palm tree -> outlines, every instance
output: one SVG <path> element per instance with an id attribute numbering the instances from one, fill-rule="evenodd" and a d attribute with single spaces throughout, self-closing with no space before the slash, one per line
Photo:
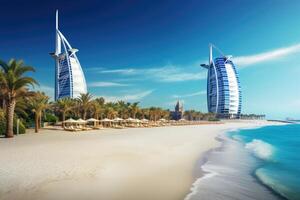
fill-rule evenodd
<path id="1" fill-rule="evenodd" d="M 150 120 L 157 121 L 160 117 L 161 119 L 162 113 L 162 109 L 157 107 L 150 107 L 149 112 Z"/>
<path id="2" fill-rule="evenodd" d="M 93 96 L 89 93 L 84 94 L 83 92 L 77 99 L 77 101 L 79 105 L 79 107 L 82 112 L 82 117 L 85 121 L 87 112 L 89 110 L 92 104 L 91 104 Z"/>
<path id="3" fill-rule="evenodd" d="M 26 95 L 27 91 L 26 88 L 30 85 L 34 86 L 34 84 L 38 84 L 34 79 L 30 77 L 24 76 L 26 72 L 33 72 L 35 71 L 33 67 L 24 65 L 23 60 L 18 60 L 12 59 L 7 63 L 0 60 L 0 67 L 2 68 L 0 74 L 0 82 L 1 92 L 4 98 L 6 110 L 6 121 L 7 125 L 6 132 L 6 137 L 10 138 L 14 136 L 13 129 L 13 121 L 16 103 L 18 97 Z"/>
<path id="4" fill-rule="evenodd" d="M 129 106 L 130 113 L 132 117 L 132 118 L 136 118 L 136 115 L 139 110 L 138 103 L 139 105 L 139 102 L 135 102 Z"/>
<path id="5" fill-rule="evenodd" d="M 67 113 L 71 111 L 74 107 L 74 102 L 71 98 L 67 97 L 66 98 L 62 98 L 57 100 L 54 104 L 54 109 L 61 113 L 62 117 L 62 122 L 66 121 L 65 120 L 65 117 Z M 63 128 L 64 127 L 64 123 L 62 123 Z"/>
<path id="6" fill-rule="evenodd" d="M 170 117 L 170 111 L 168 110 L 162 110 L 162 117 L 165 119 L 169 119 Z"/>
<path id="7" fill-rule="evenodd" d="M 35 114 L 35 132 L 38 133 L 38 130 L 40 126 L 42 113 L 47 107 L 48 109 L 49 103 L 49 97 L 47 96 L 42 92 L 36 92 L 36 93 L 34 96 L 30 97 L 28 102 L 32 112 Z"/>
<path id="8" fill-rule="evenodd" d="M 120 117 L 124 119 L 124 118 L 128 118 L 128 104 L 126 102 L 122 101 L 118 101 L 116 105 L 117 108 L 116 108 Z"/>
<path id="9" fill-rule="evenodd" d="M 142 119 L 147 118 L 149 119 L 150 118 L 149 114 L 150 110 L 148 108 L 145 108 L 141 109 L 141 115 Z"/>
<path id="10" fill-rule="evenodd" d="M 105 107 L 105 114 L 107 118 L 111 119 L 115 118 L 118 114 L 118 113 L 115 107 L 117 106 L 113 103 L 110 102 L 106 104 Z"/>
<path id="11" fill-rule="evenodd" d="M 104 106 L 105 102 L 105 99 L 102 97 L 98 97 L 100 98 L 96 98 L 95 101 L 98 101 L 96 102 L 102 106 Z"/>
<path id="12" fill-rule="evenodd" d="M 101 110 L 98 116 L 98 120 L 99 118 L 102 119 L 103 119 L 104 111 L 105 104 L 105 100 L 103 97 L 99 97 L 95 99 L 95 103 L 96 101 L 99 106 L 100 108 L 101 106 Z"/>
<path id="13" fill-rule="evenodd" d="M 97 101 L 96 99 L 92 101 L 91 104 L 91 110 L 94 116 L 94 118 L 98 120 L 99 118 L 99 117 L 103 111 L 103 105 L 100 104 L 99 101 Z"/>

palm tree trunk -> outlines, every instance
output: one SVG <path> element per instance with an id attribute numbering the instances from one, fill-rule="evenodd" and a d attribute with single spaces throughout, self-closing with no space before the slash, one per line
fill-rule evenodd
<path id="1" fill-rule="evenodd" d="M 39 117 L 38 113 L 35 113 L 35 133 L 38 133 L 39 123 Z"/>
<path id="2" fill-rule="evenodd" d="M 87 119 L 86 118 L 86 110 L 84 110 L 83 113 L 83 120 Z"/>
<path id="3" fill-rule="evenodd" d="M 65 112 L 62 112 L 62 126 L 64 129 L 65 125 L 64 123 L 65 119 Z"/>
<path id="4" fill-rule="evenodd" d="M 99 120 L 99 114 L 97 113 L 95 113 L 95 119 L 97 120 Z M 94 126 L 98 126 L 99 124 L 99 122 L 97 122 L 99 121 L 95 122 Z"/>
<path id="5" fill-rule="evenodd" d="M 7 108 L 6 117 L 7 121 L 6 122 L 6 136 L 7 138 L 11 138 L 14 137 L 13 128 L 14 111 L 15 109 L 16 102 L 13 98 L 13 100 L 9 101 L 6 108 Z"/>
<path id="6" fill-rule="evenodd" d="M 38 128 L 40 129 L 42 126 L 42 113 L 39 113 L 39 119 Z"/>

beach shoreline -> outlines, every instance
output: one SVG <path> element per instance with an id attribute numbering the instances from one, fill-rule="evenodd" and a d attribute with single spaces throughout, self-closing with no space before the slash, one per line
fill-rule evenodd
<path id="1" fill-rule="evenodd" d="M 239 189 L 234 191 L 228 192 L 216 191 L 219 190 L 212 187 L 219 188 L 215 185 L 216 181 L 220 182 L 225 181 L 221 178 L 215 180 L 209 180 L 215 176 L 225 177 L 232 173 L 224 172 L 223 173 L 222 168 L 227 169 L 238 167 L 236 168 L 242 167 L 231 161 L 231 156 L 241 156 L 237 154 L 235 155 L 232 150 L 227 150 L 234 146 L 235 150 L 243 150 L 243 155 L 237 159 L 235 158 L 239 162 L 243 162 L 246 156 L 248 156 L 241 141 L 234 139 L 229 136 L 230 133 L 250 129 L 252 130 L 262 128 L 267 126 L 288 125 L 283 122 L 276 123 L 278 122 L 272 123 L 275 121 L 269 121 L 264 124 L 229 129 L 220 133 L 216 138 L 220 143 L 220 145 L 207 151 L 204 155 L 200 157 L 199 161 L 195 168 L 196 171 L 201 171 L 204 175 L 196 177 L 195 181 L 190 189 L 190 193 L 187 194 L 184 200 L 193 200 L 198 199 L 202 196 L 211 196 L 207 199 L 216 199 L 221 198 L 225 200 L 236 199 L 256 199 L 261 197 L 264 191 L 267 196 L 263 198 L 275 200 L 276 199 L 280 200 L 285 197 L 280 195 L 266 184 L 262 183 L 260 179 L 252 171 L 247 169 L 251 173 L 247 174 L 251 179 L 246 181 L 252 182 L 256 182 L 258 186 L 262 187 L 253 191 L 260 191 L 258 196 L 253 195 L 249 193 L 247 194 L 247 190 L 243 191 L 241 185 Z M 224 186 L 222 190 L 230 190 L 230 187 Z M 246 194 L 245 196 L 236 194 L 241 193 Z M 239 176 L 246 174 L 244 172 L 239 174 Z M 236 184 L 233 180 L 231 184 Z M 231 174 L 233 179 L 235 175 Z M 227 164 L 231 162 L 231 164 Z"/>
<path id="2" fill-rule="evenodd" d="M 89 199 L 124 200 L 146 199 L 157 200 L 179 200 L 185 198 L 195 180 L 195 168 L 199 158 L 205 156 L 208 151 L 218 147 L 221 143 L 215 138 L 220 134 L 232 129 L 247 128 L 254 128 L 258 126 L 274 125 L 277 123 L 264 121 L 242 121 L 226 121 L 222 124 L 174 127 L 166 127 L 117 130 L 115 129 L 95 131 L 80 133 L 68 133 L 57 131 L 44 130 L 39 134 L 21 135 L 12 140 L 0 139 L 1 160 L 0 199 L 83 199 L 89 197 Z M 203 176 L 203 172 L 198 172 L 197 176 Z"/>

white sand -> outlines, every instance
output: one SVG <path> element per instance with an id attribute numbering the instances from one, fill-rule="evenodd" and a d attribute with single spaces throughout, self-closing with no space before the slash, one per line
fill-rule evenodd
<path id="1" fill-rule="evenodd" d="M 251 127 L 268 123 L 263 121 L 253 122 L 239 122 L 216 125 L 207 125 L 172 127 L 115 130 L 113 129 L 75 133 L 45 130 L 38 134 L 27 134 L 18 136 L 13 139 L 0 139 L 0 199 L 9 200 L 13 199 L 38 200 L 63 199 L 68 200 L 85 199 L 118 200 L 183 200 L 195 178 L 193 173 L 196 162 L 200 159 L 201 154 L 212 148 L 216 147 L 218 143 L 214 138 L 221 132 L 232 128 Z"/>

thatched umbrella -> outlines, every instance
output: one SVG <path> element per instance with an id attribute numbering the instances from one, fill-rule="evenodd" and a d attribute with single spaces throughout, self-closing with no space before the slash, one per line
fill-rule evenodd
<path id="1" fill-rule="evenodd" d="M 86 124 L 88 122 L 84 120 L 80 118 L 81 119 L 76 120 L 77 123 L 82 124 Z"/>
<path id="2" fill-rule="evenodd" d="M 72 124 L 77 123 L 77 121 L 71 118 L 70 118 L 67 120 L 63 121 L 63 123 L 69 123 L 71 124 L 74 123 Z"/>
<path id="3" fill-rule="evenodd" d="M 103 123 L 109 122 L 109 123 L 111 127 L 111 123 L 113 120 L 107 118 L 103 118 L 105 119 L 99 120 Z"/>
<path id="4" fill-rule="evenodd" d="M 94 127 L 96 127 L 96 122 L 98 122 L 100 121 L 94 118 L 91 118 L 85 121 L 89 122 L 93 122 L 94 123 Z"/>

